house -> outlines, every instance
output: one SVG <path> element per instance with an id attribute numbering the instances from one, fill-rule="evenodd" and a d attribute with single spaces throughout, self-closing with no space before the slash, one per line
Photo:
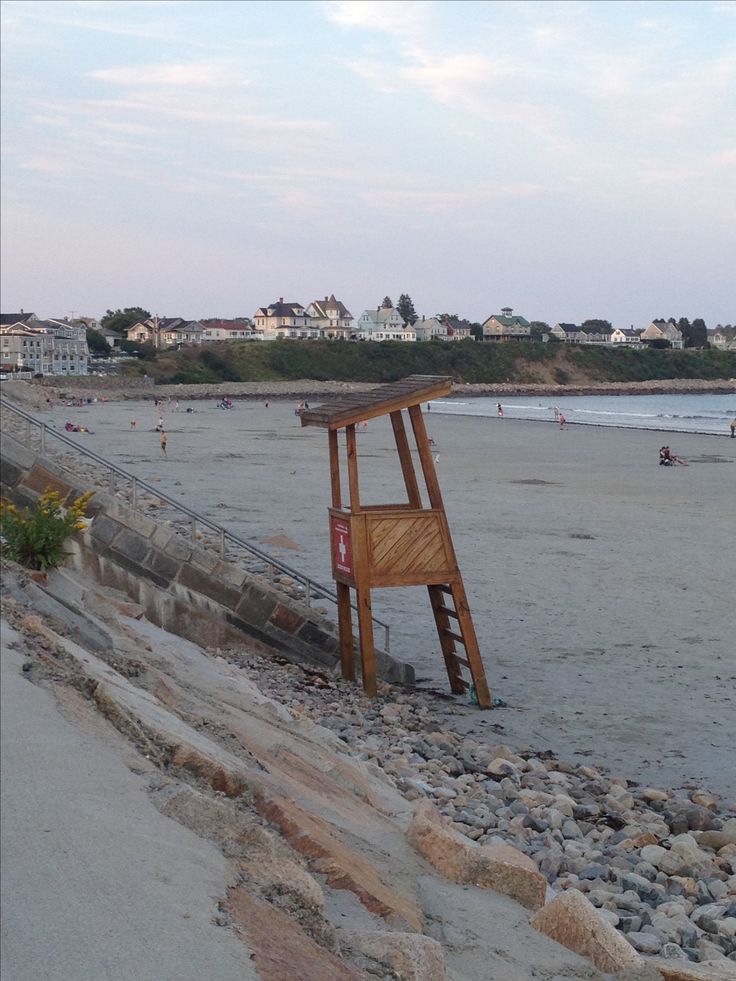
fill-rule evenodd
<path id="1" fill-rule="evenodd" d="M 53 355 L 54 335 L 43 328 L 31 326 L 23 321 L 16 320 L 12 323 L 0 324 L 0 367 L 5 372 L 30 371 L 36 374 L 48 375 L 53 373 Z M 37 317 L 34 322 L 38 323 Z"/>
<path id="2" fill-rule="evenodd" d="M 56 375 L 88 375 L 89 351 L 84 324 L 71 322 L 64 319 L 47 319 L 37 322 L 53 336 L 52 353 L 53 364 L 52 373 Z"/>
<path id="3" fill-rule="evenodd" d="M 356 329 L 352 335 L 353 339 L 365 341 L 395 341 L 412 342 L 416 341 L 416 330 L 406 323 L 396 309 L 392 307 L 377 307 L 378 308 L 364 310 L 357 322 Z"/>
<path id="4" fill-rule="evenodd" d="M 155 316 L 144 321 L 138 322 L 126 330 L 126 339 L 138 343 L 149 343 L 158 348 L 168 348 L 181 346 L 185 344 L 201 344 L 204 333 L 204 326 L 198 321 L 188 321 L 178 317 L 172 318 L 160 318 Z"/>
<path id="5" fill-rule="evenodd" d="M 587 336 L 585 331 L 580 327 L 576 325 L 567 323 L 559 323 L 550 329 L 550 334 L 562 342 L 577 344 L 585 343 Z"/>
<path id="6" fill-rule="evenodd" d="M 260 339 L 260 335 L 256 333 L 249 318 L 221 319 L 214 318 L 201 321 L 204 330 L 203 342 L 238 340 L 247 340 Z"/>
<path id="7" fill-rule="evenodd" d="M 623 344 L 631 346 L 640 346 L 641 342 L 640 331 L 630 328 L 615 328 L 610 335 L 610 344 Z"/>
<path id="8" fill-rule="evenodd" d="M 315 300 L 306 308 L 306 314 L 312 320 L 312 325 L 318 328 L 321 336 L 330 339 L 344 339 L 349 338 L 353 316 L 343 303 L 332 295 L 321 300 Z"/>
<path id="9" fill-rule="evenodd" d="M 39 319 L 34 313 L 26 313 L 22 310 L 18 313 L 0 314 L 0 326 L 13 326 L 18 325 L 31 326 L 35 323 L 38 323 Z"/>
<path id="10" fill-rule="evenodd" d="M 462 322 L 457 318 L 446 315 L 441 315 L 436 317 L 429 318 L 423 317 L 413 325 L 417 341 L 440 340 L 447 342 L 460 341 L 472 337 L 470 327 Z"/>
<path id="11" fill-rule="evenodd" d="M 180 347 L 186 344 L 199 344 L 203 343 L 204 327 L 199 321 L 186 321 L 179 318 L 171 318 L 180 322 L 168 324 L 167 319 L 161 321 L 159 325 L 160 347 L 164 348 L 171 347 Z"/>
<path id="12" fill-rule="evenodd" d="M 310 331 L 310 322 L 305 309 L 300 303 L 285 302 L 281 296 L 277 301 L 266 307 L 257 308 L 253 320 L 256 330 L 262 334 L 264 339 L 274 339 L 278 337 L 288 337 L 293 338 L 318 336 L 318 329 L 314 328 L 314 336 Z"/>
<path id="13" fill-rule="evenodd" d="M 653 320 L 647 328 L 641 332 L 640 338 L 642 342 L 648 342 L 664 340 L 669 341 L 671 348 L 682 349 L 684 345 L 682 333 L 674 321 L 670 320 Z"/>
<path id="14" fill-rule="evenodd" d="M 113 349 L 121 347 L 120 346 L 122 338 L 120 334 L 106 327 L 104 328 L 94 328 L 107 342 Z"/>
<path id="15" fill-rule="evenodd" d="M 736 350 L 736 328 L 719 326 L 712 331 L 708 330 L 708 337 L 710 345 L 719 350 L 733 351 Z"/>
<path id="16" fill-rule="evenodd" d="M 482 324 L 482 341 L 505 342 L 511 340 L 531 340 L 531 325 L 525 318 L 518 315 L 513 315 L 513 308 L 502 308 L 501 313 L 492 315 Z"/>

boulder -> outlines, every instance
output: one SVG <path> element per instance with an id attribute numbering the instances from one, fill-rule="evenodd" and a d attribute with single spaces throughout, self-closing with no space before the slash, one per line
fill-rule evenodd
<path id="1" fill-rule="evenodd" d="M 543 906 L 548 882 L 530 858 L 512 846 L 505 844 L 477 845 L 452 827 L 429 801 L 421 801 L 416 805 L 408 833 L 409 839 L 416 849 L 439 871 L 448 878 L 458 883 L 492 889 L 514 899 L 529 909 L 536 910 Z"/>
<path id="2" fill-rule="evenodd" d="M 614 972 L 643 964 L 642 958 L 613 926 L 604 920 L 590 902 L 577 890 L 571 889 L 559 895 L 535 914 L 530 921 L 533 927 L 569 949 L 587 958 L 601 971 Z"/>
<path id="3" fill-rule="evenodd" d="M 446 981 L 446 966 L 442 945 L 432 938 L 419 934 L 400 932 L 374 931 L 363 932 L 355 931 L 341 931 L 340 936 L 341 948 L 359 954 L 388 968 L 394 976 L 406 981 Z"/>

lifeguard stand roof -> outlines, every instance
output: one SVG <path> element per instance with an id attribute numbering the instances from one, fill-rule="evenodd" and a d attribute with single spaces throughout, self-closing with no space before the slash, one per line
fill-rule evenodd
<path id="1" fill-rule="evenodd" d="M 452 391 L 452 379 L 447 376 L 413 375 L 393 383 L 381 386 L 366 392 L 352 393 L 301 413 L 301 426 L 313 426 L 333 430 L 356 424 L 447 395 Z"/>

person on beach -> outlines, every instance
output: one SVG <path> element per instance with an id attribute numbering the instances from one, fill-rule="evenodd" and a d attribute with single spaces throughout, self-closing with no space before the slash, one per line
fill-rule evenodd
<path id="1" fill-rule="evenodd" d="M 730 424 L 730 438 L 736 438 L 736 419 L 733 419 Z"/>
<path id="2" fill-rule="evenodd" d="M 497 403 L 497 413 L 498 417 L 503 417 L 504 413 L 503 407 L 502 407 L 501 403 Z"/>
<path id="3" fill-rule="evenodd" d="M 562 429 L 564 428 L 566 422 L 566 418 L 562 412 L 559 412 L 559 428 Z"/>
<path id="4" fill-rule="evenodd" d="M 166 432 L 162 429 L 160 436 L 160 445 L 162 456 L 165 457 L 167 456 L 167 436 Z"/>
<path id="5" fill-rule="evenodd" d="M 134 418 L 130 421 L 130 425 L 131 429 L 135 429 L 137 424 L 137 422 Z"/>
<path id="6" fill-rule="evenodd" d="M 559 421 L 560 411 L 558 407 L 554 407 L 554 417 L 555 421 Z"/>
<path id="7" fill-rule="evenodd" d="M 675 464 L 679 464 L 684 466 L 688 466 L 688 463 L 683 458 L 679 457 L 672 453 L 669 446 L 664 446 L 660 448 L 659 455 L 659 465 L 667 466 L 671 466 Z"/>

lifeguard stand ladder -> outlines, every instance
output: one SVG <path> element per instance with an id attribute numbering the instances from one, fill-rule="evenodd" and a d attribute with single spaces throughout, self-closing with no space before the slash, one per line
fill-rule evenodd
<path id="1" fill-rule="evenodd" d="M 468 669 L 480 708 L 491 708 L 491 698 L 461 575 L 458 567 L 420 404 L 450 394 L 453 385 L 448 377 L 415 375 L 364 393 L 354 393 L 301 413 L 301 425 L 328 429 L 332 500 L 329 516 L 333 576 L 337 584 L 338 614 L 342 674 L 345 679 L 355 680 L 350 587 L 356 591 L 363 686 L 369 697 L 376 694 L 375 652 L 371 612 L 371 588 L 426 584 L 452 692 L 461 695 L 469 686 L 462 669 Z M 408 501 L 400 504 L 366 505 L 360 499 L 355 426 L 384 415 L 390 416 Z M 408 410 L 430 507 L 423 506 L 404 420 L 403 409 Z M 345 428 L 350 507 L 343 507 L 337 431 Z"/>

